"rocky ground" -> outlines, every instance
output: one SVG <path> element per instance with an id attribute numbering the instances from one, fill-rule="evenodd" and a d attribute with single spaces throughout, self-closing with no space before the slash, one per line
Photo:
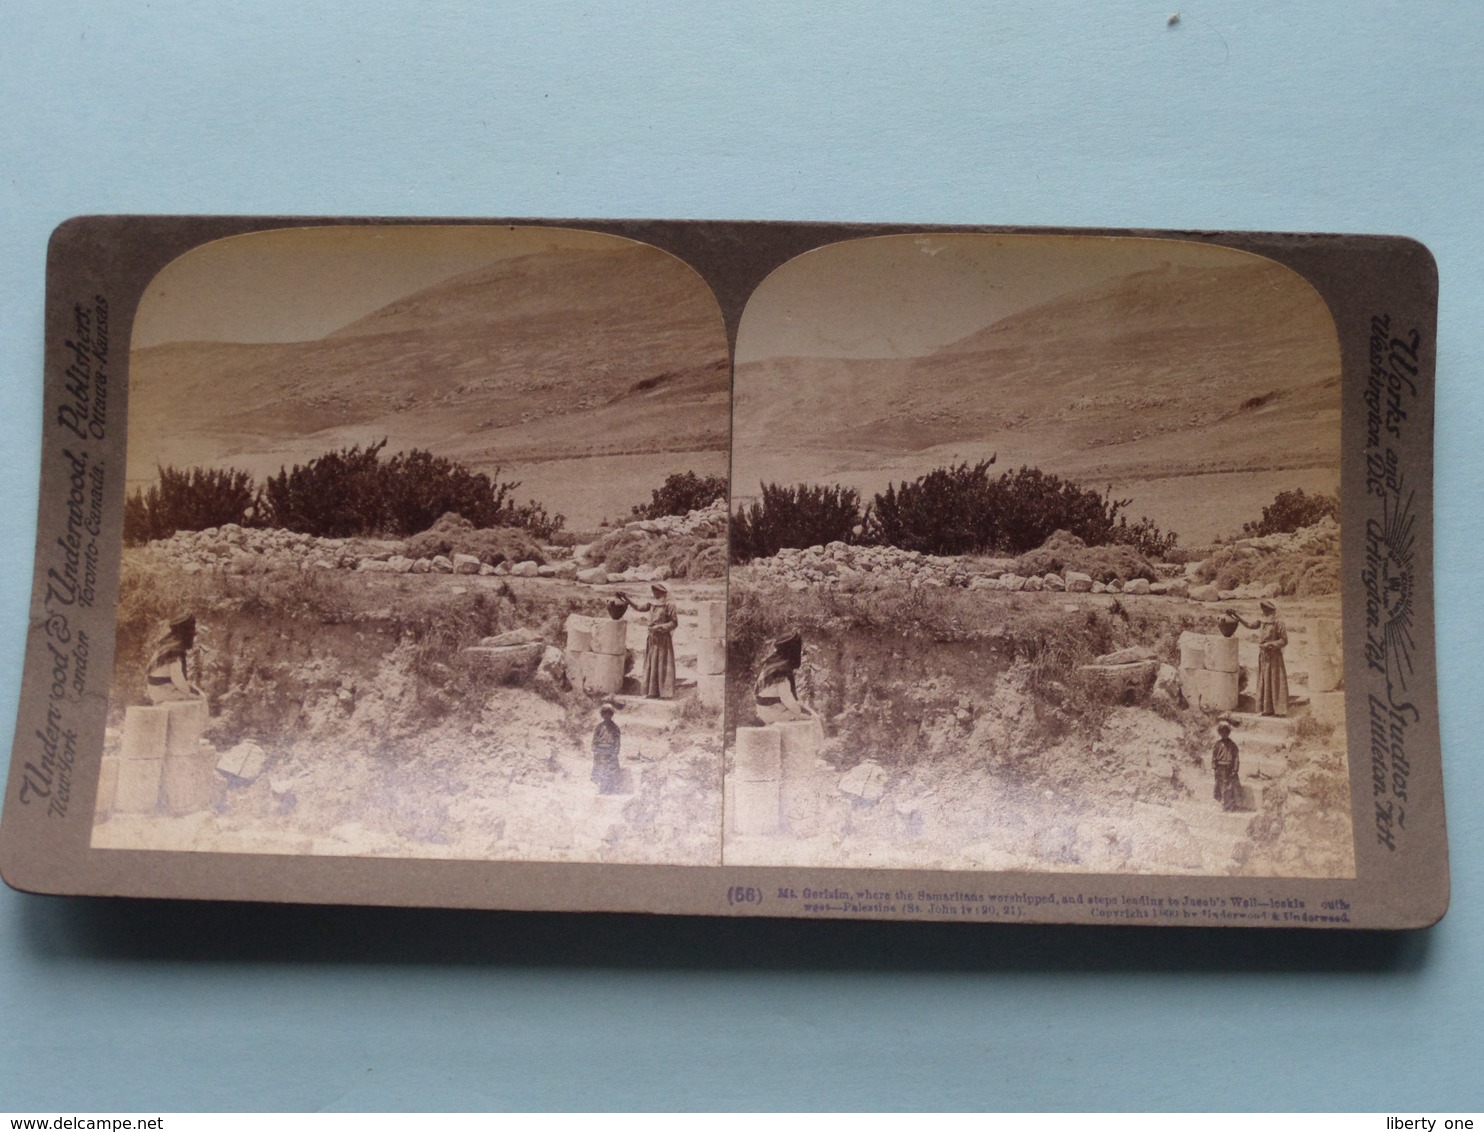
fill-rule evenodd
<path id="1" fill-rule="evenodd" d="M 1339 533 L 1332 519 L 1295 533 L 1242 539 L 1224 545 L 1180 553 L 1178 562 L 1147 561 L 1126 548 L 1085 547 L 1075 537 L 1058 533 L 1041 549 L 1016 558 L 933 555 L 886 546 L 854 546 L 839 542 L 803 549 L 785 549 L 745 566 L 745 577 L 782 582 L 795 592 L 817 587 L 852 592 L 896 586 L 1037 592 L 1100 593 L 1188 597 L 1205 602 L 1338 592 Z"/>
<path id="2" fill-rule="evenodd" d="M 1344 733 L 1304 722 L 1306 621 L 1338 614 L 1338 595 L 1285 596 L 1285 582 L 1317 577 L 1339 541 L 1332 524 L 1289 536 L 1242 540 L 1170 563 L 1071 557 L 1037 573 L 1045 559 L 948 558 L 839 544 L 788 552 L 734 571 L 734 595 L 817 606 L 824 626 L 853 609 L 852 630 L 809 630 L 803 691 L 828 707 L 829 741 L 780 838 L 726 838 L 729 863 L 1059 871 L 1338 876 L 1353 872 Z M 187 815 L 103 813 L 94 834 L 99 847 L 484 859 L 718 863 L 723 848 L 722 720 L 695 697 L 696 602 L 721 598 L 723 582 L 672 580 L 681 696 L 665 704 L 617 696 L 632 793 L 600 797 L 590 778 L 597 699 L 574 687 L 560 663 L 566 615 L 601 613 L 603 600 L 625 584 L 666 577 L 665 565 L 645 562 L 610 571 L 603 541 L 574 548 L 547 547 L 539 564 L 409 558 L 398 541 L 337 540 L 225 526 L 126 551 L 124 608 L 135 610 L 134 652 L 163 611 L 185 604 L 202 618 L 197 661 L 214 710 L 206 755 L 222 764 L 209 808 Z M 1210 631 L 1217 600 L 1251 618 L 1266 595 L 1282 596 L 1296 716 L 1280 722 L 1239 715 L 1237 734 L 1251 809 L 1226 815 L 1211 799 L 1211 717 L 1182 703 L 1163 672 L 1147 696 L 1090 717 L 1067 708 L 1080 689 L 1047 686 L 1046 659 L 1090 617 L 1116 629 L 1118 646 L 1157 645 L 1151 658 L 1166 665 L 1181 630 Z M 720 507 L 672 520 L 640 520 L 612 532 L 607 547 L 659 547 L 668 539 L 721 540 L 726 514 Z M 491 633 L 525 633 L 536 663 L 516 674 L 466 668 L 457 657 Z M 944 605 L 954 616 L 921 648 L 891 612 L 898 597 Z M 123 625 L 107 752 L 117 753 L 123 705 L 136 699 L 139 659 L 123 647 Z M 752 657 L 734 658 L 731 683 L 747 691 Z M 629 648 L 642 653 L 643 625 L 634 625 Z M 1241 664 L 1255 668 L 1255 645 L 1246 642 Z"/>
<path id="3" fill-rule="evenodd" d="M 1249 809 L 1227 814 L 1213 798 L 1208 743 L 1193 749 L 1191 726 L 1140 707 L 1115 708 L 1094 735 L 1064 739 L 1025 760 L 1023 730 L 1033 729 L 1031 698 L 1022 672 L 1000 687 L 961 737 L 962 755 L 897 767 L 869 760 L 848 766 L 840 747 L 827 744 L 783 835 L 743 837 L 728 831 L 724 854 L 726 864 L 1183 875 L 1352 876 L 1354 864 L 1343 736 L 1304 738 L 1297 722 L 1238 717 L 1236 730 Z"/>
<path id="4" fill-rule="evenodd" d="M 573 547 L 547 545 L 538 558 L 512 559 L 503 553 L 421 555 L 410 549 L 418 539 L 326 538 L 280 529 L 246 528 L 233 523 L 197 531 L 177 531 L 172 537 L 151 542 L 138 552 L 145 561 L 193 575 L 217 571 L 240 576 L 285 570 L 412 574 L 453 574 L 474 576 L 559 578 L 596 586 L 612 582 L 667 581 L 676 571 L 661 560 L 667 555 L 667 540 L 682 539 L 693 553 L 696 543 L 715 545 L 718 558 L 724 561 L 727 514 L 724 500 L 710 506 L 684 515 L 638 520 L 615 527 L 594 542 Z M 604 551 L 621 543 L 631 558 L 650 550 L 655 561 L 638 561 L 621 567 L 607 561 Z"/>
<path id="5" fill-rule="evenodd" d="M 598 722 L 598 698 L 573 685 L 562 662 L 562 626 L 569 611 L 599 612 L 606 592 L 556 577 L 404 576 L 360 569 L 320 595 L 307 625 L 304 608 L 276 598 L 299 593 L 308 554 L 324 553 L 326 540 L 260 538 L 242 544 L 293 550 L 245 551 L 270 560 L 245 574 L 233 573 L 233 561 L 190 571 L 191 561 L 161 562 L 160 548 L 126 552 L 139 569 L 125 572 L 195 607 L 202 627 L 193 674 L 206 690 L 213 710 L 201 756 L 216 767 L 210 806 L 190 814 L 102 812 L 92 840 L 97 847 L 356 856 L 689 864 L 719 863 L 721 811 L 721 714 L 701 707 L 694 690 L 696 602 L 723 596 L 716 583 L 676 584 L 680 695 L 660 705 L 628 694 L 616 697 L 627 780 L 624 794 L 600 796 L 592 780 L 591 734 Z M 537 664 L 498 673 L 462 655 L 462 645 L 517 637 L 532 644 Z M 135 702 L 139 672 L 120 655 L 104 754 L 119 753 L 124 704 Z M 493 637 L 466 636 L 481 626 L 504 630 Z M 630 663 L 642 663 L 643 625 L 630 634 L 642 651 Z"/>
<path id="6" fill-rule="evenodd" d="M 1328 522 L 1295 534 L 1243 540 L 1169 561 L 1129 566 L 1124 577 L 1067 568 L 1041 574 L 1022 573 L 1027 560 L 948 558 L 839 544 L 780 554 L 732 571 L 731 599 L 735 631 L 760 642 L 796 626 L 806 638 L 801 694 L 822 713 L 829 736 L 810 778 L 784 791 L 786 821 L 778 836 L 739 836 L 729 822 L 725 853 L 728 864 L 1284 876 L 1349 876 L 1354 868 L 1345 728 L 1308 717 L 1310 622 L 1340 616 L 1337 592 L 1289 596 L 1303 579 L 1325 576 L 1338 560 L 1338 531 Z M 1215 633 L 1218 612 L 1230 608 L 1252 621 L 1265 597 L 1276 597 L 1290 637 L 1286 657 L 1292 695 L 1288 719 L 1259 718 L 1248 694 L 1231 714 L 1246 794 L 1242 811 L 1225 814 L 1214 798 L 1210 757 L 1217 714 L 1184 701 L 1177 672 L 1181 632 Z M 1257 667 L 1256 635 L 1244 630 L 1239 659 L 1250 692 Z M 729 687 L 735 723 L 749 724 L 749 688 Z M 1142 681 L 1114 687 L 1108 676 L 1137 669 Z M 733 653 L 730 665 L 740 671 L 756 660 Z"/>

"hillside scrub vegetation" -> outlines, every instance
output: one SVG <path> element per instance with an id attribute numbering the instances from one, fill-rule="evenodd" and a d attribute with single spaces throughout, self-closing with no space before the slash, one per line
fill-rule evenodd
<path id="1" fill-rule="evenodd" d="M 1247 538 L 1216 549 L 1212 555 L 1195 566 L 1195 580 L 1229 590 L 1248 584 L 1275 584 L 1280 595 L 1304 597 L 1334 594 L 1340 592 L 1340 538 L 1338 525 L 1332 517 L 1324 517 L 1312 525 L 1291 533 Z"/>
<path id="2" fill-rule="evenodd" d="M 730 522 L 731 561 L 741 564 L 759 558 L 769 557 L 786 548 L 801 549 L 834 541 L 849 542 L 858 541 L 862 518 L 859 492 L 851 488 L 802 484 L 789 487 L 771 484 L 761 486 L 761 499 L 737 511 Z"/>
<path id="3" fill-rule="evenodd" d="M 443 515 L 429 528 L 406 539 L 402 545 L 402 553 L 411 559 L 430 558 L 440 555 L 452 558 L 454 554 L 470 554 L 488 565 L 498 565 L 502 562 L 534 561 L 539 564 L 546 562 L 540 547 L 528 531 L 519 527 L 476 528 L 473 523 L 456 513 L 451 512 Z"/>
<path id="4" fill-rule="evenodd" d="M 418 448 L 384 458 L 385 439 L 367 447 L 356 445 L 329 452 L 255 484 L 248 473 L 234 469 L 160 469 L 159 483 L 130 494 L 125 507 L 125 540 L 130 546 L 169 536 L 178 530 L 200 530 L 232 523 L 246 527 L 278 528 L 321 537 L 391 536 L 403 537 L 426 531 L 444 514 L 456 512 L 477 528 L 520 528 L 536 539 L 548 539 L 564 525 L 563 515 L 551 515 L 535 500 L 518 505 L 512 496 L 520 483 L 473 471 L 459 463 Z"/>
<path id="5" fill-rule="evenodd" d="M 1257 537 L 1275 534 L 1292 533 L 1314 525 L 1326 517 L 1339 521 L 1339 496 L 1318 493 L 1309 496 L 1302 488 L 1292 490 L 1278 493 L 1271 504 L 1263 508 L 1261 519 L 1243 523 L 1243 535 Z"/>
<path id="6" fill-rule="evenodd" d="M 333 697 L 356 682 L 356 663 L 370 671 L 395 652 L 409 680 L 398 710 L 398 727 L 413 739 L 420 725 L 457 714 L 478 713 L 487 692 L 476 673 L 458 661 L 462 650 L 486 637 L 519 628 L 530 629 L 551 644 L 564 641 L 566 616 L 583 608 L 581 596 L 567 592 L 516 595 L 479 590 L 459 594 L 428 587 L 406 576 L 376 577 L 372 593 L 365 576 L 335 571 L 280 571 L 251 575 L 188 574 L 125 557 L 121 565 L 112 709 L 142 701 L 143 674 L 161 624 L 184 608 L 196 613 L 201 629 L 190 673 L 214 707 L 210 735 L 219 745 L 250 736 L 269 742 L 292 734 L 308 701 Z M 330 652 L 337 658 L 332 666 L 324 661 Z"/>
<path id="7" fill-rule="evenodd" d="M 681 516 L 707 507 L 716 501 L 726 499 L 728 495 L 728 481 L 726 476 L 700 476 L 692 471 L 670 474 L 660 487 L 652 490 L 652 500 L 647 504 L 634 505 L 631 516 L 640 519 L 655 519 L 667 516 Z"/>
<path id="8" fill-rule="evenodd" d="M 604 563 L 609 571 L 617 573 L 644 565 L 668 568 L 670 578 L 696 580 L 724 577 L 727 571 L 725 538 L 713 535 L 652 533 L 628 528 L 621 528 L 605 533 L 588 546 L 585 557 L 588 561 Z"/>
<path id="9" fill-rule="evenodd" d="M 1115 606 L 1070 617 L 1033 600 L 996 603 L 997 616 L 986 617 L 984 595 L 957 589 L 897 589 L 850 593 L 820 589 L 796 591 L 775 583 L 733 583 L 729 599 L 728 672 L 753 673 L 775 638 L 799 630 L 805 639 L 806 700 L 830 722 L 847 762 L 862 751 L 883 762 L 903 765 L 960 752 L 920 726 L 932 714 L 974 713 L 974 696 L 993 693 L 997 677 L 1014 670 L 1022 674 L 1035 724 L 1023 738 L 1028 749 L 1071 733 L 1092 733 L 1121 702 L 1115 690 L 1083 670 L 1100 656 L 1133 645 L 1148 647 L 1154 655 L 1176 657 L 1178 635 L 1195 624 L 1194 617 L 1173 617 Z M 751 721 L 751 683 L 743 679 L 728 681 L 728 726 Z"/>
<path id="10" fill-rule="evenodd" d="M 130 494 L 125 502 L 124 535 L 126 543 L 134 545 L 171 536 L 178 530 L 201 530 L 233 523 L 245 526 L 253 522 L 260 494 L 248 473 L 234 469 L 205 469 L 197 467 L 187 470 L 167 466 L 159 469 L 159 483 Z"/>
<path id="11" fill-rule="evenodd" d="M 1123 546 L 1138 556 L 1157 557 L 1175 545 L 1176 533 L 1162 531 L 1146 517 L 1131 524 L 1124 512 L 1130 503 L 1028 466 L 992 477 L 992 459 L 938 468 L 911 482 L 891 485 L 862 509 L 857 491 L 839 487 L 764 485 L 760 499 L 739 511 L 733 521 L 732 559 L 739 564 L 789 548 L 800 549 L 833 541 L 886 546 L 940 556 L 976 554 L 1018 555 L 1042 546 L 1056 531 L 1066 531 L 1087 546 Z"/>

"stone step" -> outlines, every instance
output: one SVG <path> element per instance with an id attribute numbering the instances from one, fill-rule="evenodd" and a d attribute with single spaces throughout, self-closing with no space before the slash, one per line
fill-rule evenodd
<path id="1" fill-rule="evenodd" d="M 626 695 L 610 697 L 620 707 L 613 718 L 626 735 L 631 728 L 640 728 L 651 734 L 668 733 L 680 725 L 680 718 L 687 704 L 697 693 L 694 683 L 677 680 L 676 698 L 668 700 L 650 699 L 636 695 Z"/>
<path id="2" fill-rule="evenodd" d="M 1297 721 L 1289 717 L 1265 716 L 1255 713 L 1234 712 L 1228 715 L 1237 724 L 1233 729 L 1233 739 L 1237 738 L 1239 734 L 1278 736 L 1290 738 L 1296 735 Z"/>
<path id="3" fill-rule="evenodd" d="M 1244 740 L 1233 733 L 1233 740 L 1237 745 L 1240 757 L 1244 763 L 1250 758 L 1273 757 L 1292 748 L 1291 742 L 1268 736 L 1251 736 Z"/>
<path id="4" fill-rule="evenodd" d="M 1241 765 L 1240 776 L 1243 782 L 1251 781 L 1263 784 L 1271 783 L 1287 772 L 1290 763 L 1284 755 L 1259 753 L 1251 756 L 1246 752 L 1242 752 L 1240 756 Z"/>

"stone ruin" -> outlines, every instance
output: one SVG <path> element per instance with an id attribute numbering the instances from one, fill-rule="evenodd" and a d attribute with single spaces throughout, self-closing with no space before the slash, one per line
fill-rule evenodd
<path id="1" fill-rule="evenodd" d="M 1180 658 L 1179 675 L 1181 692 L 1188 704 L 1216 712 L 1255 711 L 1255 704 L 1246 689 L 1255 687 L 1257 670 L 1256 643 L 1234 637 L 1186 632 L 1179 639 Z M 1344 724 L 1343 659 L 1341 624 L 1338 618 L 1309 618 L 1289 626 L 1290 642 L 1284 653 L 1290 686 L 1290 714 L 1298 714 L 1304 707 L 1320 723 L 1338 726 Z"/>
<path id="2" fill-rule="evenodd" d="M 256 780 L 264 772 L 268 755 L 257 743 L 247 740 L 220 754 L 203 736 L 210 717 L 205 699 L 171 701 L 151 706 L 126 707 L 119 754 L 102 756 L 95 808 L 96 817 L 105 820 L 114 815 L 167 815 L 179 817 L 212 809 L 220 782 L 242 786 Z"/>
<path id="3" fill-rule="evenodd" d="M 647 627 L 642 621 L 572 614 L 566 622 L 566 666 L 571 679 L 589 691 L 607 695 L 623 693 L 625 677 L 641 659 L 647 642 Z M 719 709 L 724 701 L 726 656 L 726 607 L 723 601 L 700 601 L 696 603 L 697 627 L 695 637 L 689 639 L 678 628 L 674 639 L 678 676 L 684 660 L 694 656 L 696 689 L 702 704 Z"/>
<path id="4" fill-rule="evenodd" d="M 818 718 L 737 728 L 733 750 L 734 767 L 725 784 L 726 832 L 740 836 L 774 836 L 789 830 L 792 824 L 811 818 L 816 808 L 815 793 L 821 777 L 834 773 L 820 762 L 819 755 L 824 742 L 823 725 Z"/>

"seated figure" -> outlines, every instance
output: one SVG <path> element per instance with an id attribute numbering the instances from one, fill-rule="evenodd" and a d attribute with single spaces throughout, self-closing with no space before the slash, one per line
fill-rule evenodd
<path id="1" fill-rule="evenodd" d="M 203 695 L 200 689 L 188 679 L 186 664 L 189 653 L 194 644 L 196 632 L 196 620 L 193 614 L 187 613 L 172 619 L 161 635 L 149 662 L 145 691 L 150 704 L 202 699 Z"/>
<path id="2" fill-rule="evenodd" d="M 802 636 L 797 632 L 774 642 L 773 652 L 765 659 L 759 671 L 754 688 L 754 702 L 757 719 L 764 724 L 803 720 L 814 718 L 814 714 L 798 700 L 795 675 L 802 662 Z"/>

